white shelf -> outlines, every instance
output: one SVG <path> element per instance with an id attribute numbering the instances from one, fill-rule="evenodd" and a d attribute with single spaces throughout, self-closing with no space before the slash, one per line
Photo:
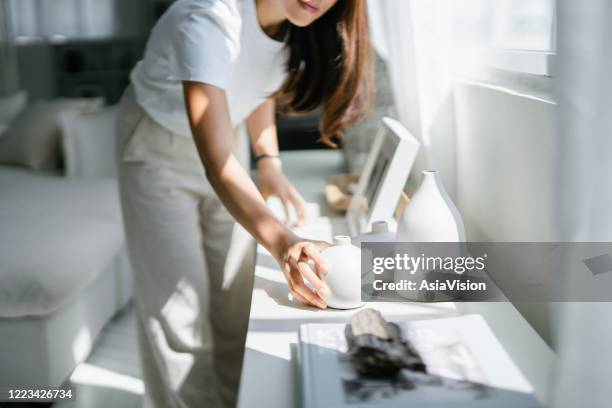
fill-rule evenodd
<path id="1" fill-rule="evenodd" d="M 263 248 L 259 246 L 255 274 L 255 287 L 253 292 L 238 406 L 242 408 L 256 407 L 279 408 L 299 407 L 299 392 L 295 362 L 295 349 L 299 324 L 319 322 L 347 322 L 354 311 L 317 310 L 289 302 L 286 283 L 275 261 Z M 400 320 L 450 317 L 465 314 L 478 314 L 483 317 L 503 347 L 534 389 L 536 396 L 541 402 L 545 402 L 549 379 L 555 356 L 552 351 L 510 303 L 379 303 L 367 305 L 381 311 L 386 318 Z M 282 154 L 285 171 L 296 187 L 321 215 L 327 216 L 331 214 L 324 202 L 323 194 L 326 174 L 342 171 L 342 156 L 340 151 L 310 151 L 306 152 L 290 152 Z M 329 218 L 317 222 L 311 229 L 311 233 L 322 239 L 330 239 L 335 219 Z"/>

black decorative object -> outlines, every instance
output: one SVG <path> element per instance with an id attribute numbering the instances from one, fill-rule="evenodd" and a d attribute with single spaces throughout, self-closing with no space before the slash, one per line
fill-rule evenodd
<path id="1" fill-rule="evenodd" d="M 392 378 L 397 376 L 400 371 L 405 369 L 417 372 L 426 373 L 426 367 L 420 356 L 408 340 L 403 338 L 398 324 L 386 321 L 378 311 L 371 309 L 364 309 L 354 314 L 345 329 L 345 334 L 348 345 L 348 351 L 352 364 L 360 375 L 375 378 Z"/>

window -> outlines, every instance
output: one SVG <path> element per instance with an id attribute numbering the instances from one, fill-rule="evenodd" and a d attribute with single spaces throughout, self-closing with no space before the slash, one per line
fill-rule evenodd
<path id="1" fill-rule="evenodd" d="M 458 42 L 458 46 L 483 48 L 540 51 L 554 51 L 554 36 L 553 32 L 554 18 L 554 0 L 463 0 L 454 3 L 455 11 L 455 22 L 454 31 Z"/>
<path id="2" fill-rule="evenodd" d="M 555 0 L 463 0 L 453 2 L 454 10 L 453 31 L 457 47 L 469 53 L 471 61 L 477 60 L 487 66 L 503 70 L 546 76 L 551 76 L 552 59 L 555 49 Z"/>
<path id="3" fill-rule="evenodd" d="M 131 37 L 143 35 L 144 30 L 147 23 L 149 0 L 5 0 L 9 8 L 10 22 L 12 38 L 18 42 L 26 42 L 43 39 L 47 40 L 60 39 L 86 39 L 119 36 Z"/>

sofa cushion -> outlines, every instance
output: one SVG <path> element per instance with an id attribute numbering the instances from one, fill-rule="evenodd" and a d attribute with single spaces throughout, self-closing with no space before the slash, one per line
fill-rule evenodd
<path id="1" fill-rule="evenodd" d="M 0 239 L 0 317 L 39 316 L 53 312 L 71 299 L 112 262 L 124 245 L 124 239 L 116 180 L 73 180 L 24 169 L 0 166 Z"/>
<path id="2" fill-rule="evenodd" d="M 55 311 L 72 298 L 100 273 L 109 267 L 124 244 L 122 226 L 118 223 L 113 223 L 104 218 L 73 216 L 69 217 L 61 216 L 54 217 L 37 215 L 31 215 L 26 219 L 0 215 L 0 222 L 2 226 L 0 252 L 0 317 L 9 318 L 46 315 Z"/>
<path id="3" fill-rule="evenodd" d="M 118 169 L 118 149 L 116 139 L 116 126 L 118 111 L 118 106 L 104 108 L 94 113 L 67 112 L 61 115 L 62 135 L 62 142 L 65 172 L 66 176 L 80 178 L 91 178 L 95 179 L 102 178 L 117 177 Z"/>
<path id="4" fill-rule="evenodd" d="M 0 163 L 7 164 L 22 165 L 37 170 L 60 170 L 60 140 L 61 132 L 59 120 L 62 113 L 68 111 L 92 112 L 100 108 L 103 103 L 103 99 L 59 99 L 52 101 L 39 101 L 22 112 L 13 122 L 0 141 Z"/>
<path id="5" fill-rule="evenodd" d="M 90 216 L 101 217 L 116 221 L 121 222 L 121 213 L 118 195 L 118 188 L 117 181 L 112 179 L 90 180 L 68 179 L 60 176 L 12 166 L 0 166 L 0 215 L 25 216 L 32 214 L 55 216 Z"/>

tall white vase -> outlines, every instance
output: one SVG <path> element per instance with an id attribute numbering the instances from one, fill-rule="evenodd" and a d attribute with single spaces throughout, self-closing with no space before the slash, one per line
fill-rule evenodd
<path id="1" fill-rule="evenodd" d="M 455 257 L 461 255 L 461 247 L 465 239 L 465 233 L 463 221 L 457 209 L 445 190 L 438 171 L 423 171 L 423 181 L 406 207 L 398 223 L 397 241 L 402 250 L 407 250 L 416 254 L 431 251 L 434 247 L 420 244 L 430 242 L 458 243 L 435 247 L 435 254 L 429 252 L 429 255 Z M 404 298 L 414 301 L 442 301 L 449 300 L 448 295 L 431 291 L 409 290 L 397 290 L 397 294 Z M 410 280 L 414 281 L 418 288 L 423 280 L 428 280 L 429 270 L 421 268 L 411 272 Z M 394 278 L 395 282 L 399 282 L 407 278 L 406 271 L 396 270 Z"/>
<path id="2" fill-rule="evenodd" d="M 434 170 L 427 170 L 422 172 L 424 177 L 422 183 L 406 207 L 398 223 L 397 242 L 465 242 L 465 231 L 463 221 L 459 212 L 445 190 L 438 172 Z"/>

